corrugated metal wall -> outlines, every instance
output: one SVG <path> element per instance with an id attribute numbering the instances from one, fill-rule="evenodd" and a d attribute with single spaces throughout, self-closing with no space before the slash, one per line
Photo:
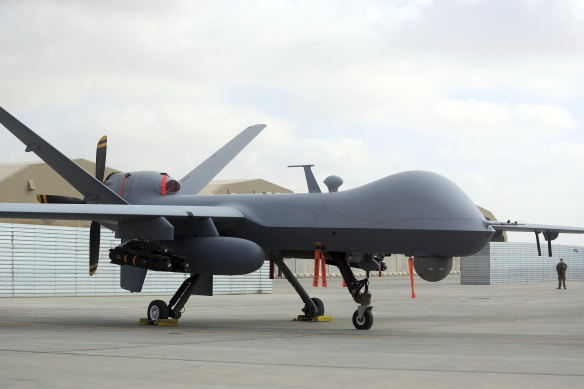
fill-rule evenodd
<path id="1" fill-rule="evenodd" d="M 460 262 L 461 276 L 461 284 L 466 285 L 490 285 L 490 245 L 488 242 L 480 251 L 469 257 L 462 257 Z"/>
<path id="2" fill-rule="evenodd" d="M 88 277 L 88 253 L 89 229 L 80 227 L 67 227 L 0 223 L 0 296 L 59 295 L 114 295 L 131 293 L 119 287 L 119 266 L 110 264 L 109 249 L 115 247 L 120 242 L 111 231 L 102 228 L 101 239 L 100 262 L 96 275 Z M 213 294 L 272 293 L 273 281 L 269 279 L 269 265 L 267 261 L 261 269 L 251 274 L 240 276 L 214 276 Z M 141 293 L 157 295 L 173 294 L 187 276 L 183 274 L 155 272 L 149 271 Z"/>
<path id="3" fill-rule="evenodd" d="M 462 258 L 461 263 L 462 274 L 461 279 L 461 284 L 489 284 L 519 282 L 557 282 L 557 275 L 555 267 L 561 257 L 568 264 L 567 281 L 584 281 L 584 247 L 552 244 L 552 257 L 547 257 L 547 246 L 542 247 L 542 257 L 538 256 L 536 243 L 506 242 L 492 242 L 475 255 Z"/>

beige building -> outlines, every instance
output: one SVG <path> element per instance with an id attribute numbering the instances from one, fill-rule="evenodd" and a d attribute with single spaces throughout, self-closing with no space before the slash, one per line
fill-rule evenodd
<path id="1" fill-rule="evenodd" d="M 18 163 L 8 163 L 0 164 L 0 202 L 21 203 L 38 203 L 36 196 L 40 194 L 47 194 L 67 196 L 82 198 L 83 196 L 44 162 L 22 162 Z M 36 224 L 69 226 L 80 227 L 89 227 L 90 222 L 84 221 L 50 220 L 8 219 L 2 219 L 1 222 L 6 223 Z M 95 163 L 84 159 L 74 159 L 75 164 L 76 163 L 91 174 L 95 174 Z M 107 177 L 111 173 L 118 170 L 106 167 L 105 176 Z"/>
<path id="2" fill-rule="evenodd" d="M 263 193 L 294 193 L 288 189 L 269 182 L 262 179 L 243 179 L 241 180 L 215 180 L 210 182 L 206 187 L 201 190 L 200 194 L 225 194 L 236 193 L 240 194 Z"/>

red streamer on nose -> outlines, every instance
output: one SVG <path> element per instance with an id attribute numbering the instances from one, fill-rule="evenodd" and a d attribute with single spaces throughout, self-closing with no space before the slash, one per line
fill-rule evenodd
<path id="1" fill-rule="evenodd" d="M 415 298 L 416 297 L 414 289 L 414 275 L 413 270 L 414 272 L 414 267 L 413 258 L 410 257 L 408 260 L 408 264 L 411 282 L 411 289 L 412 291 L 411 298 Z"/>

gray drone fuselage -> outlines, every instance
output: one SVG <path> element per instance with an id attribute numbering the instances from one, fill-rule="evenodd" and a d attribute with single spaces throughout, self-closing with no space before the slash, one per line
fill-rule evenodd
<path id="1" fill-rule="evenodd" d="M 465 193 L 451 181 L 437 174 L 424 171 L 409 171 L 392 175 L 355 189 L 332 193 L 281 194 L 180 195 L 180 190 L 177 194 L 163 196 L 152 194 L 133 199 L 132 204 L 229 207 L 238 209 L 246 217 L 240 219 L 214 220 L 216 227 L 220 235 L 240 238 L 252 241 L 264 248 L 280 250 L 284 252 L 306 252 L 313 255 L 315 247 L 320 246 L 329 251 L 353 252 L 401 253 L 406 255 L 451 257 L 470 255 L 481 249 L 492 236 L 495 231 L 487 225 L 484 217 Z M 177 236 L 194 235 L 187 224 L 168 218 L 173 225 Z"/>

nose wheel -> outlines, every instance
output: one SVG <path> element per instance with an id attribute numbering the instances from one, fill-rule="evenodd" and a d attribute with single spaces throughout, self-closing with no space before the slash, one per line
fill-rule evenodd
<path id="1" fill-rule="evenodd" d="M 360 306 L 354 313 L 352 319 L 353 324 L 356 329 L 363 330 L 367 330 L 371 328 L 374 320 L 373 315 L 371 311 L 371 307 L 364 307 Z M 364 310 L 361 309 L 364 308 Z"/>
<path id="2" fill-rule="evenodd" d="M 369 291 L 369 271 L 366 272 L 366 278 L 361 280 L 357 280 L 346 260 L 346 253 L 330 253 L 336 265 L 339 269 L 348 287 L 348 290 L 356 303 L 360 304 L 354 313 L 352 319 L 354 327 L 359 330 L 367 330 L 371 328 L 373 324 L 373 318 L 371 300 L 371 294 Z"/>

